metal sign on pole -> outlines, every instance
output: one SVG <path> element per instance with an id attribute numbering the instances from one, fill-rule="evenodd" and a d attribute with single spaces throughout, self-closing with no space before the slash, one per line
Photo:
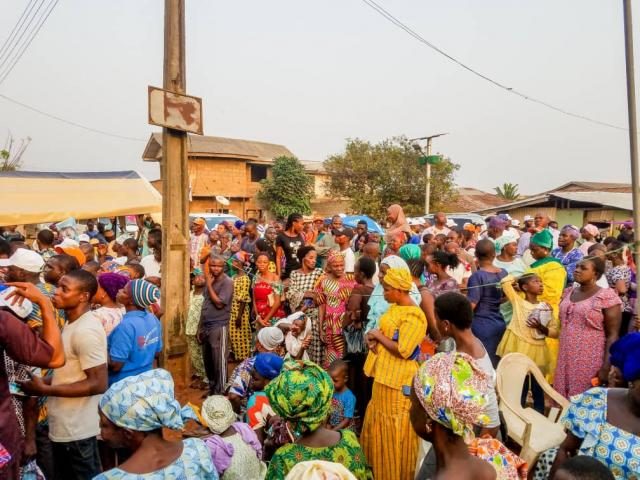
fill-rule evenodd
<path id="1" fill-rule="evenodd" d="M 638 247 L 638 238 L 640 223 L 640 169 L 638 163 L 638 157 L 636 107 L 636 94 L 635 90 L 632 18 L 631 0 L 623 0 L 625 44 L 626 66 L 627 93 L 629 136 L 631 171 L 634 232 L 634 243 L 633 247 L 634 259 L 636 267 L 640 266 L 640 250 Z M 636 301 L 636 312 L 640 313 L 640 296 Z"/>

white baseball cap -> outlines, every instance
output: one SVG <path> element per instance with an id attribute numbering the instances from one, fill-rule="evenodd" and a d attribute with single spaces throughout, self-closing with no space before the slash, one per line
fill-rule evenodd
<path id="1" fill-rule="evenodd" d="M 82 234 L 78 236 L 78 241 L 81 243 L 89 243 L 91 239 L 88 234 Z"/>
<path id="2" fill-rule="evenodd" d="M 79 247 L 79 242 L 73 239 L 69 238 L 65 238 L 60 244 L 56 245 L 56 247 L 60 247 L 62 249 L 70 247 L 75 247 L 75 248 Z"/>
<path id="3" fill-rule="evenodd" d="M 18 248 L 8 259 L 0 259 L 0 267 L 14 266 L 33 273 L 38 273 L 42 271 L 45 263 L 41 255 L 34 251 L 22 248 Z"/>
<path id="4" fill-rule="evenodd" d="M 525 215 L 523 221 L 525 222 L 529 221 L 533 221 L 534 219 L 535 218 L 530 215 Z"/>

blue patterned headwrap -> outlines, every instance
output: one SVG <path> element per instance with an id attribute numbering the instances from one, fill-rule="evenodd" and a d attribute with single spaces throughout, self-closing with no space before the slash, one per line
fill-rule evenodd
<path id="1" fill-rule="evenodd" d="M 130 281 L 130 288 L 132 299 L 135 305 L 141 308 L 147 308 L 160 300 L 160 289 L 146 280 L 140 279 Z"/>
<path id="2" fill-rule="evenodd" d="M 181 408 L 174 396 L 174 384 L 170 373 L 163 369 L 154 369 L 144 373 L 123 379 L 115 383 L 105 392 L 100 401 L 99 406 L 102 413 L 112 422 L 119 427 L 131 430 L 144 432 L 156 430 L 163 427 L 180 431 L 184 426 L 184 420 L 197 418 L 190 407 Z"/>

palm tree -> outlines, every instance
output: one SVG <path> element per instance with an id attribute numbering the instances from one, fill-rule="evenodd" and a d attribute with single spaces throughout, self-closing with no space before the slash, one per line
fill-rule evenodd
<path id="1" fill-rule="evenodd" d="M 498 197 L 507 200 L 517 200 L 520 196 L 518 192 L 519 184 L 505 183 L 501 187 L 499 186 L 494 188 Z"/>

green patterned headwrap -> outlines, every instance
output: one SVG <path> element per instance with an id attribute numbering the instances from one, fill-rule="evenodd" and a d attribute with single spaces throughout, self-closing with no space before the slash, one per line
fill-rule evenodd
<path id="1" fill-rule="evenodd" d="M 302 360 L 285 362 L 279 375 L 267 385 L 266 392 L 271 406 L 278 416 L 289 422 L 297 436 L 317 430 L 325 421 L 330 411 L 331 401 L 334 391 L 333 383 L 327 372 L 313 362 Z"/>

